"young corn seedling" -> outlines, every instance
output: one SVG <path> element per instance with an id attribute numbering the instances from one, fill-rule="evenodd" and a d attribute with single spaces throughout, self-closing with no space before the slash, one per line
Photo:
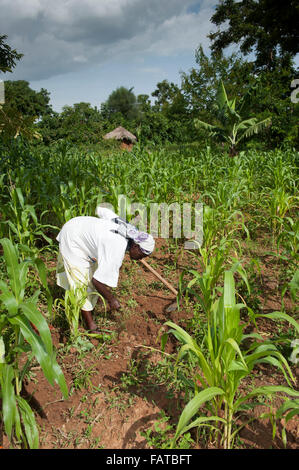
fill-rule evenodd
<path id="1" fill-rule="evenodd" d="M 21 441 L 24 447 L 37 448 L 39 444 L 39 434 L 33 411 L 21 395 L 23 381 L 29 369 L 33 358 L 39 363 L 47 379 L 52 386 L 58 384 L 64 397 L 67 398 L 68 392 L 64 376 L 57 362 L 50 332 L 47 322 L 37 307 L 39 291 L 29 298 L 25 297 L 28 270 L 30 266 L 37 267 L 43 287 L 47 289 L 45 272 L 41 263 L 33 260 L 27 260 L 19 262 L 19 255 L 17 247 L 8 239 L 1 239 L 8 280 L 0 279 L 0 387 L 0 396 L 2 404 L 2 410 L 1 414 L 5 432 L 11 442 Z M 29 357 L 24 367 L 20 367 L 20 355 L 25 353 Z"/>
<path id="2" fill-rule="evenodd" d="M 295 381 L 286 359 L 280 354 L 275 345 L 267 341 L 262 341 L 262 337 L 256 334 L 244 335 L 243 331 L 245 327 L 240 321 L 240 311 L 245 305 L 236 303 L 234 278 L 232 271 L 225 271 L 224 276 L 223 294 L 213 302 L 209 309 L 204 341 L 202 347 L 185 330 L 172 322 L 165 322 L 171 329 L 163 336 L 162 346 L 164 347 L 168 334 L 172 333 L 182 344 L 177 357 L 177 367 L 184 359 L 194 366 L 194 376 L 191 380 L 194 396 L 185 407 L 180 417 L 172 444 L 173 448 L 179 437 L 192 428 L 210 427 L 216 436 L 221 435 L 220 443 L 226 450 L 233 447 L 235 438 L 240 429 L 235 427 L 236 418 L 241 412 L 245 412 L 248 403 L 254 406 L 252 399 L 263 396 L 268 397 L 279 394 L 286 394 L 292 397 L 299 397 L 299 392 L 293 389 L 291 383 Z M 254 388 L 247 394 L 241 394 L 240 386 L 243 379 L 251 375 L 255 366 L 260 363 L 266 363 L 275 366 L 282 372 L 289 386 L 267 386 Z M 256 341 L 252 344 L 247 352 L 241 352 L 241 342 L 249 337 Z M 200 410 L 204 404 L 209 415 Z M 190 379 L 185 378 L 185 383 L 190 383 Z"/>
<path id="3" fill-rule="evenodd" d="M 287 259 L 296 266 L 298 261 L 299 237 L 299 219 L 294 219 L 290 217 L 286 217 L 283 225 L 283 229 L 277 239 L 277 253 L 279 254 L 280 247 L 282 247 L 283 251 L 282 255 L 288 257 Z"/>
<path id="4" fill-rule="evenodd" d="M 33 205 L 26 204 L 21 190 L 18 186 L 10 191 L 11 199 L 8 205 L 8 210 L 6 216 L 8 219 L 2 222 L 3 226 L 7 224 L 10 239 L 15 240 L 22 249 L 26 252 L 31 251 L 35 253 L 39 251 L 36 245 L 38 240 L 41 239 L 49 245 L 52 245 L 52 240 L 44 233 L 47 228 L 55 229 L 59 228 L 46 224 L 44 225 L 39 222 L 35 209 Z M 42 218 L 46 212 L 43 212 L 40 218 Z"/>
<path id="5" fill-rule="evenodd" d="M 79 338 L 81 334 L 79 330 L 79 325 L 81 317 L 81 311 L 88 296 L 92 295 L 102 299 L 104 305 L 105 307 L 105 302 L 103 297 L 96 291 L 92 292 L 88 291 L 88 281 L 82 280 L 82 282 L 78 280 L 78 284 L 77 285 L 65 290 L 64 295 L 64 299 L 56 299 L 54 303 L 54 308 L 62 311 L 62 315 L 66 318 L 70 331 L 70 342 L 74 344 L 78 342 L 78 338 Z M 92 336 L 92 333 L 89 334 Z M 88 333 L 84 333 L 88 335 Z"/>
<path id="6" fill-rule="evenodd" d="M 81 310 L 84 304 L 87 297 L 87 290 L 86 286 L 82 285 L 82 286 L 75 288 L 70 289 L 65 291 L 64 299 L 57 299 L 54 303 L 54 307 L 57 307 L 62 310 L 65 316 L 70 329 L 70 340 L 72 343 L 75 342 L 80 335 L 79 329 L 79 325 Z"/>
<path id="7" fill-rule="evenodd" d="M 281 232 L 283 228 L 284 222 L 287 215 L 291 213 L 291 211 L 298 209 L 299 202 L 299 198 L 293 195 L 288 194 L 283 187 L 278 187 L 280 188 L 275 188 L 270 196 L 269 207 L 270 216 L 272 223 L 272 227 L 274 235 L 278 236 Z"/>

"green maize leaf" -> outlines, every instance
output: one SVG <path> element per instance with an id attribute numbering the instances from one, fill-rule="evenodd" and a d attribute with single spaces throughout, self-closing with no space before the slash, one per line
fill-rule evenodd
<path id="1" fill-rule="evenodd" d="M 35 236 L 40 235 L 41 235 L 43 239 L 47 241 L 49 245 L 52 245 L 53 244 L 53 240 L 47 236 L 40 230 L 34 233 Z"/>
<path id="2" fill-rule="evenodd" d="M 264 340 L 262 336 L 260 334 L 256 333 L 249 333 L 251 334 L 242 335 L 241 341 L 243 341 L 247 339 L 248 338 L 252 338 L 260 340 Z"/>
<path id="3" fill-rule="evenodd" d="M 20 289 L 19 275 L 18 258 L 17 249 L 12 243 L 9 239 L 1 239 L 0 242 L 2 244 L 4 252 L 4 257 L 11 285 L 12 291 L 18 300 Z"/>
<path id="4" fill-rule="evenodd" d="M 23 261 L 25 262 L 20 263 L 18 267 L 19 269 L 19 281 L 20 289 L 19 296 L 18 300 L 20 301 L 23 300 L 25 291 L 27 274 L 28 273 L 29 263 L 28 261 Z"/>
<path id="5" fill-rule="evenodd" d="M 212 383 L 212 378 L 213 376 L 210 368 L 203 354 L 198 347 L 194 348 L 193 346 L 189 344 L 185 344 L 179 351 L 177 361 L 179 361 L 185 354 L 189 352 L 193 352 L 197 358 L 200 367 L 203 372 L 206 379 L 210 386 Z"/>
<path id="6" fill-rule="evenodd" d="M 289 421 L 295 416 L 299 415 L 299 409 L 298 404 L 295 409 L 294 409 L 285 416 L 285 419 L 286 423 Z"/>
<path id="7" fill-rule="evenodd" d="M 187 353 L 192 352 L 196 354 L 194 350 L 189 344 L 184 344 L 180 349 L 177 358 L 177 362 L 181 360 L 186 354 Z"/>
<path id="8" fill-rule="evenodd" d="M 214 335 L 215 330 L 213 327 L 209 327 L 205 338 L 207 343 L 207 347 L 210 355 L 211 362 L 214 363 L 215 359 L 215 349 L 217 352 L 217 347 L 214 343 L 215 342 L 216 343 L 216 339 Z M 213 336 L 214 337 L 214 341 L 213 343 Z"/>
<path id="9" fill-rule="evenodd" d="M 277 349 L 275 345 L 270 343 L 266 344 L 258 345 L 259 346 L 255 347 L 254 352 L 246 356 L 246 359 L 249 361 L 254 361 L 259 358 L 265 355 L 270 354 L 276 351 L 277 351 Z"/>
<path id="10" fill-rule="evenodd" d="M 184 434 L 194 427 L 207 426 L 210 428 L 215 430 L 216 431 L 220 431 L 216 427 L 211 424 L 207 424 L 207 423 L 212 422 L 221 422 L 224 424 L 226 423 L 224 419 L 216 416 L 211 416 L 209 417 L 202 417 L 198 418 L 194 421 L 188 425 L 183 428 L 178 436 L 175 436 L 172 443 L 171 448 L 173 448 L 174 447 L 177 440 L 180 435 Z"/>
<path id="11" fill-rule="evenodd" d="M 189 346 L 190 350 L 192 350 L 196 355 L 199 358 L 202 369 L 207 380 L 210 384 L 211 378 L 211 371 L 209 365 L 206 360 L 204 356 L 196 343 L 187 332 L 180 327 L 173 323 L 173 322 L 170 321 L 165 323 L 166 325 L 172 327 L 172 331 L 174 335 L 176 332 L 176 337 L 181 341 Z"/>
<path id="12" fill-rule="evenodd" d="M 37 426 L 34 414 L 32 410 L 26 401 L 21 397 L 17 395 L 17 402 L 20 412 L 22 422 L 24 426 L 26 438 L 29 446 L 32 449 L 37 449 L 39 446 L 39 435 Z"/>
<path id="13" fill-rule="evenodd" d="M 57 377 L 59 365 L 57 369 L 54 354 L 48 354 L 42 341 L 40 337 L 35 334 L 30 325 L 26 317 L 21 315 L 10 319 L 11 323 L 19 326 L 23 335 L 26 340 L 30 344 L 33 353 L 35 357 L 41 366 L 44 373 L 47 379 L 52 386 L 54 385 L 54 381 L 60 384 L 61 382 L 61 378 L 60 373 Z"/>
<path id="14" fill-rule="evenodd" d="M 9 289 L 6 283 L 2 281 L 0 281 L 0 290 L 1 288 L 2 292 L 0 295 L 0 299 L 3 303 L 5 307 L 8 311 L 9 316 L 13 316 L 17 314 L 18 310 L 18 303 L 15 297 Z"/>
<path id="15" fill-rule="evenodd" d="M 276 311 L 269 314 L 260 315 L 256 315 L 256 318 L 261 317 L 268 318 L 272 320 L 284 320 L 288 321 L 296 330 L 298 334 L 299 332 L 299 324 L 294 318 L 287 314 L 283 312 Z"/>
<path id="16" fill-rule="evenodd" d="M 164 324 L 168 326 L 173 329 L 171 331 L 173 334 L 176 333 L 176 337 L 181 340 L 181 341 L 190 345 L 196 348 L 197 346 L 196 342 L 193 339 L 185 330 L 174 323 L 170 321 L 169 321 Z"/>
<path id="17" fill-rule="evenodd" d="M 0 338 L 0 364 L 6 363 L 5 362 L 5 346 L 2 336 Z"/>
<path id="18" fill-rule="evenodd" d="M 277 348 L 274 343 L 271 343 L 266 340 L 264 343 L 260 344 L 257 343 L 255 350 L 258 353 L 268 351 L 277 351 Z"/>
<path id="19" fill-rule="evenodd" d="M 293 301 L 297 300 L 296 299 L 297 294 L 299 290 L 299 269 L 297 269 L 289 284 L 291 296 Z"/>
<path id="20" fill-rule="evenodd" d="M 34 261 L 34 263 L 37 267 L 40 279 L 44 288 L 48 291 L 47 272 L 46 267 L 44 263 L 41 259 L 37 258 L 35 258 Z"/>
<path id="21" fill-rule="evenodd" d="M 19 374 L 19 382 L 22 383 L 23 383 L 24 380 L 28 372 L 29 372 L 31 363 L 33 358 L 33 354 L 30 348 L 29 351 L 28 358 L 25 364 Z"/>
<path id="22" fill-rule="evenodd" d="M 299 397 L 299 391 L 297 391 L 291 388 L 284 386 L 277 386 L 273 385 L 275 386 L 267 386 L 259 387 L 255 389 L 244 397 L 239 398 L 235 403 L 235 409 L 239 408 L 242 403 L 255 396 L 262 395 L 264 396 L 271 395 L 278 393 L 281 393 L 286 394 L 293 397 Z"/>
<path id="23" fill-rule="evenodd" d="M 192 418 L 198 411 L 202 404 L 213 399 L 216 396 L 223 395 L 224 391 L 217 387 L 211 387 L 211 388 L 204 390 L 200 392 L 187 404 L 182 413 L 179 420 L 176 431 L 174 439 L 176 440 L 182 433 L 184 429 Z"/>
<path id="24" fill-rule="evenodd" d="M 38 223 L 36 213 L 34 207 L 35 206 L 30 205 L 26 205 L 26 211 L 27 211 L 31 214 L 32 218 L 36 224 Z"/>
<path id="25" fill-rule="evenodd" d="M 163 353 L 165 351 L 165 347 L 167 343 L 169 334 L 168 333 L 164 333 L 161 337 L 161 348 Z"/>
<path id="26" fill-rule="evenodd" d="M 244 368 L 248 370 L 248 368 L 241 351 L 236 341 L 232 338 L 228 338 L 226 341 L 227 344 L 228 342 L 237 353 L 239 356 L 244 367 Z"/>
<path id="27" fill-rule="evenodd" d="M 52 366 L 50 358 L 41 339 L 33 330 L 29 322 L 25 316 L 21 314 L 10 319 L 11 323 L 20 327 L 22 334 L 26 340 L 30 345 L 32 349 L 33 354 L 41 366 L 47 378 L 52 385 L 53 383 L 52 370 Z"/>
<path id="28" fill-rule="evenodd" d="M 53 353 L 52 358 L 52 365 L 54 373 L 54 378 L 55 382 L 59 385 L 61 391 L 64 398 L 65 399 L 69 398 L 68 397 L 68 390 L 65 378 L 63 373 L 61 369 L 56 360 L 56 358 Z"/>
<path id="29" fill-rule="evenodd" d="M 185 427 L 181 432 L 181 434 L 183 434 L 189 430 L 194 427 L 198 427 L 201 425 L 211 421 L 216 422 L 222 422 L 223 424 L 227 424 L 226 423 L 225 419 L 221 418 L 217 416 L 213 416 L 207 417 L 204 416 L 204 417 L 197 418 L 197 419 Z"/>
<path id="30" fill-rule="evenodd" d="M 14 378 L 14 374 L 13 367 L 7 364 L 0 364 L 0 377 L 2 401 L 2 412 L 5 432 L 10 439 L 12 436 L 13 428 L 19 417 L 16 402 L 15 392 L 13 382 Z"/>
<path id="31" fill-rule="evenodd" d="M 287 444 L 287 440 L 286 431 L 284 427 L 281 432 L 281 435 L 284 446 L 286 449 Z"/>
<path id="32" fill-rule="evenodd" d="M 285 413 L 287 411 L 291 409 L 292 409 L 298 413 L 299 415 L 299 399 L 295 399 L 293 400 L 286 400 L 279 408 L 276 413 L 277 418 L 280 419 Z"/>
<path id="33" fill-rule="evenodd" d="M 275 357 L 278 358 L 279 362 L 280 362 L 281 366 L 276 363 L 275 364 L 278 367 L 283 371 L 286 379 L 290 386 L 291 385 L 289 379 L 285 373 L 284 368 L 283 370 L 282 364 L 284 364 L 285 368 L 288 372 L 290 377 L 294 382 L 294 378 L 290 368 L 287 362 L 283 356 L 275 349 L 277 348 L 268 348 L 258 352 L 259 353 L 254 353 L 247 356 L 246 357 L 246 361 L 248 365 L 248 366 L 252 368 L 255 364 L 264 362 L 268 362 L 273 361 L 273 365 L 276 360 Z"/>
<path id="34" fill-rule="evenodd" d="M 47 353 L 51 355 L 53 350 L 52 338 L 47 322 L 43 316 L 38 310 L 35 304 L 27 301 L 19 305 L 19 307 L 30 322 L 34 324 L 38 331 L 46 349 Z"/>
<path id="35" fill-rule="evenodd" d="M 233 275 L 234 274 L 230 271 L 226 271 L 224 274 L 224 308 L 227 309 L 231 309 L 235 304 L 235 285 Z"/>
<path id="36" fill-rule="evenodd" d="M 281 357 L 279 356 L 278 355 L 279 359 L 277 359 L 271 355 L 272 356 L 267 356 L 261 359 L 256 361 L 255 364 L 262 363 L 266 363 L 270 364 L 279 369 L 280 369 L 289 385 L 291 386 L 291 383 L 289 379 L 281 362 Z M 291 370 L 289 370 L 291 377 L 295 383 L 295 380 L 291 372 Z"/>
<path id="37" fill-rule="evenodd" d="M 13 232 L 17 235 L 19 235 L 18 229 L 16 225 L 14 224 L 10 221 L 10 220 L 3 223 L 7 223 Z"/>
<path id="38" fill-rule="evenodd" d="M 249 371 L 247 364 L 245 368 L 244 364 L 240 361 L 232 360 L 227 370 L 229 371 L 227 372 L 239 372 L 244 371 L 242 372 L 248 373 Z"/>
<path id="39" fill-rule="evenodd" d="M 24 206 L 24 198 L 22 193 L 21 188 L 17 187 L 19 188 L 15 188 L 15 192 L 16 192 L 21 206 L 23 210 Z"/>

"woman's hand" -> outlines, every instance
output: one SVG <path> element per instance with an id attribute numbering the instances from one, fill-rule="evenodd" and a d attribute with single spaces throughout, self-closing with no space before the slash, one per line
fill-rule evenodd
<path id="1" fill-rule="evenodd" d="M 98 293 L 99 291 L 100 295 L 108 302 L 111 311 L 115 310 L 119 310 L 121 307 L 120 303 L 118 301 L 113 295 L 110 288 L 106 285 L 100 282 L 93 278 L 92 281 Z"/>
<path id="2" fill-rule="evenodd" d="M 110 309 L 111 311 L 118 310 L 122 307 L 121 306 L 119 302 L 116 298 L 113 298 L 110 302 L 109 300 Z"/>

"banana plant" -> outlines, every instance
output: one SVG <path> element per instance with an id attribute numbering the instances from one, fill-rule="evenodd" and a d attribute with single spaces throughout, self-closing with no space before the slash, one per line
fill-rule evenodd
<path id="1" fill-rule="evenodd" d="M 19 262 L 18 248 L 8 239 L 1 239 L 7 273 L 7 279 L 0 279 L 0 396 L 2 404 L 2 418 L 5 432 L 11 442 L 21 441 L 25 447 L 38 448 L 38 430 L 33 411 L 21 395 L 23 381 L 30 368 L 31 361 L 35 359 L 40 365 L 44 374 L 51 385 L 58 384 L 65 399 L 69 395 L 65 379 L 61 369 L 57 362 L 47 321 L 38 309 L 37 304 L 40 292 L 38 289 L 31 297 L 26 298 L 26 289 L 28 282 L 27 278 L 29 267 L 33 267 L 37 269 L 43 287 L 48 291 L 45 268 L 41 261 L 31 259 Z M 23 354 L 27 355 L 27 361 L 23 367 L 20 366 L 20 358 Z M 50 299 L 47 307 L 51 306 Z"/>
<path id="2" fill-rule="evenodd" d="M 173 334 L 182 344 L 177 357 L 177 369 L 181 362 L 187 360 L 190 365 L 194 364 L 194 376 L 191 380 L 194 396 L 186 405 L 180 417 L 172 444 L 172 448 L 180 436 L 194 427 L 208 426 L 217 435 L 221 435 L 220 443 L 226 450 L 233 447 L 235 437 L 240 430 L 235 424 L 238 414 L 246 412 L 248 404 L 255 406 L 251 399 L 258 397 L 271 397 L 278 394 L 285 395 L 298 399 L 299 393 L 292 386 L 295 380 L 287 361 L 270 341 L 264 341 L 258 333 L 244 334 L 245 325 L 240 320 L 240 311 L 245 305 L 236 303 L 236 295 L 233 272 L 228 270 L 224 274 L 224 285 L 221 297 L 216 299 L 210 307 L 203 345 L 199 345 L 195 339 L 185 330 L 171 321 L 165 322 L 170 329 L 163 337 L 162 345 L 164 349 L 168 334 Z M 244 378 L 252 376 L 254 367 L 260 363 L 266 363 L 276 367 L 283 373 L 288 386 L 274 386 L 254 387 L 245 394 L 241 393 L 241 383 Z M 294 325 L 294 320 L 283 314 L 277 312 L 267 316 L 272 319 L 286 319 Z M 242 351 L 242 342 L 249 337 L 253 342 L 247 351 Z M 209 412 L 208 416 L 200 411 L 203 403 Z M 185 377 L 184 383 L 190 384 L 190 379 Z"/>
<path id="3" fill-rule="evenodd" d="M 204 122 L 197 118 L 194 119 L 194 124 L 196 128 L 203 128 L 209 132 L 211 136 L 229 144 L 229 152 L 231 156 L 236 155 L 238 145 L 242 140 L 260 132 L 272 122 L 270 116 L 260 121 L 259 121 L 254 117 L 243 119 L 236 110 L 236 98 L 229 100 L 222 79 L 221 81 L 216 96 L 215 111 L 215 115 L 217 123 L 215 125 Z"/>

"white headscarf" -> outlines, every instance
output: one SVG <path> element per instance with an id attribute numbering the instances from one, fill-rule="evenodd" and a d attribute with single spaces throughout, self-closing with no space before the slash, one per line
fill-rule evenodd
<path id="1" fill-rule="evenodd" d="M 112 220 L 119 226 L 116 232 L 120 234 L 126 238 L 134 241 L 139 246 L 141 250 L 144 254 L 149 255 L 153 252 L 155 246 L 155 242 L 153 236 L 145 232 L 139 230 L 134 226 L 121 218 L 110 209 L 104 207 L 98 206 L 96 209 L 96 215 L 101 218 Z"/>

